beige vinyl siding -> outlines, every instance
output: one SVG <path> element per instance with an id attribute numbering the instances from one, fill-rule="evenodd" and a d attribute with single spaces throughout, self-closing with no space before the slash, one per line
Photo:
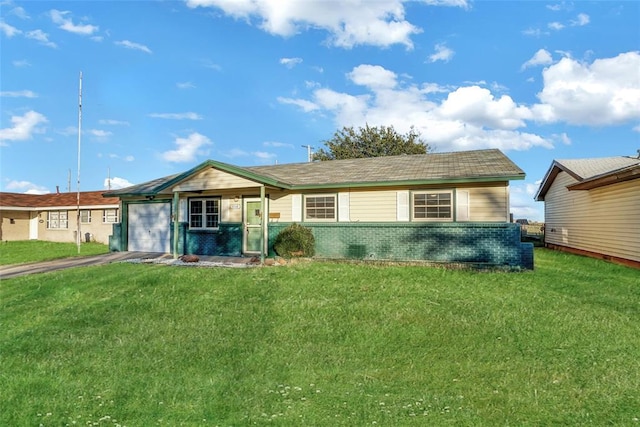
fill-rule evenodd
<path id="1" fill-rule="evenodd" d="M 349 197 L 349 216 L 350 222 L 397 222 L 397 191 L 449 190 L 453 192 L 453 187 L 392 187 L 388 188 L 375 188 L 342 190 L 330 194 L 336 194 L 348 191 Z M 461 189 L 469 192 L 469 221 L 481 222 L 508 221 L 508 186 L 504 183 L 490 183 L 476 186 L 461 187 Z M 268 191 L 270 202 L 270 213 L 276 212 L 280 214 L 279 222 L 290 222 L 292 213 L 292 199 L 289 193 L 278 191 Z M 308 194 L 328 194 L 328 191 L 310 191 L 297 194 L 310 195 Z"/>
<path id="2" fill-rule="evenodd" d="M 498 186 L 474 187 L 464 188 L 464 190 L 469 191 L 469 205 L 470 221 L 483 222 L 506 222 L 509 218 L 509 202 L 508 185 Z"/>
<path id="3" fill-rule="evenodd" d="M 208 190 L 225 190 L 231 188 L 239 188 L 256 187 L 260 185 L 247 179 L 236 176 L 216 169 L 210 168 L 198 174 L 187 181 L 177 185 L 171 189 L 174 191 L 185 192 L 192 191 L 196 191 L 204 189 Z"/>
<path id="4" fill-rule="evenodd" d="M 396 222 L 397 196 L 396 194 L 399 189 L 385 189 L 383 190 L 359 191 L 350 191 L 350 220 L 353 222 Z"/>
<path id="5" fill-rule="evenodd" d="M 545 216 L 546 242 L 569 247 L 636 261 L 640 261 L 640 180 L 638 179 L 588 190 L 567 191 L 566 186 L 578 182 L 565 172 L 559 172 L 545 196 Z"/>
<path id="6" fill-rule="evenodd" d="M 292 199 L 291 194 L 286 193 L 281 191 L 272 191 L 268 191 L 269 195 L 269 213 L 277 213 L 281 216 L 278 220 L 274 219 L 270 220 L 270 222 L 292 222 Z"/>

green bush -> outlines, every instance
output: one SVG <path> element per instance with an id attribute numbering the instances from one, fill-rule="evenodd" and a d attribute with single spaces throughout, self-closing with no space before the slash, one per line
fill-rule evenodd
<path id="1" fill-rule="evenodd" d="M 281 231 L 277 236 L 274 242 L 274 250 L 278 255 L 286 258 L 295 257 L 312 257 L 315 253 L 315 239 L 310 228 L 294 223 Z"/>

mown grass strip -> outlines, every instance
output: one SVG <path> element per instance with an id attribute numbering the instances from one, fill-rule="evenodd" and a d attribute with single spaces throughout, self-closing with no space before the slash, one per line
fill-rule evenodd
<path id="1" fill-rule="evenodd" d="M 566 254 L 537 250 L 537 270 L 523 273 L 479 272 L 407 266 L 378 266 L 311 262 L 293 266 L 249 269 L 209 269 L 125 264 L 73 269 L 0 282 L 0 353 L 3 369 L 0 379 L 0 425 L 56 425 L 97 423 L 101 425 L 427 425 L 634 425 L 640 417 L 640 289 L 636 270 Z"/>

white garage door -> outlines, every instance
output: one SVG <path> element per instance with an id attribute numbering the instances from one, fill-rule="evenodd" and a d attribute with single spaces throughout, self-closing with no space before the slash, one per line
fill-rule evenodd
<path id="1" fill-rule="evenodd" d="M 170 253 L 170 220 L 171 208 L 170 203 L 148 203 L 146 204 L 133 204 L 129 205 L 128 214 L 128 251 L 134 251 L 155 252 Z"/>

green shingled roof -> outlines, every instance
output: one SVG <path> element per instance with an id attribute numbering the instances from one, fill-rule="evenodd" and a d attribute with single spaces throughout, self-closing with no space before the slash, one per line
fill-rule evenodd
<path id="1" fill-rule="evenodd" d="M 208 167 L 213 167 L 270 186 L 287 189 L 328 188 L 335 188 L 351 186 L 381 186 L 415 184 L 472 182 L 485 181 L 498 181 L 524 179 L 525 173 L 499 150 L 495 149 L 416 155 L 406 155 L 277 165 L 249 167 L 239 167 L 220 162 L 209 160 L 181 174 L 161 178 L 124 189 L 111 191 L 104 194 L 112 196 L 156 194 L 190 178 Z"/>

